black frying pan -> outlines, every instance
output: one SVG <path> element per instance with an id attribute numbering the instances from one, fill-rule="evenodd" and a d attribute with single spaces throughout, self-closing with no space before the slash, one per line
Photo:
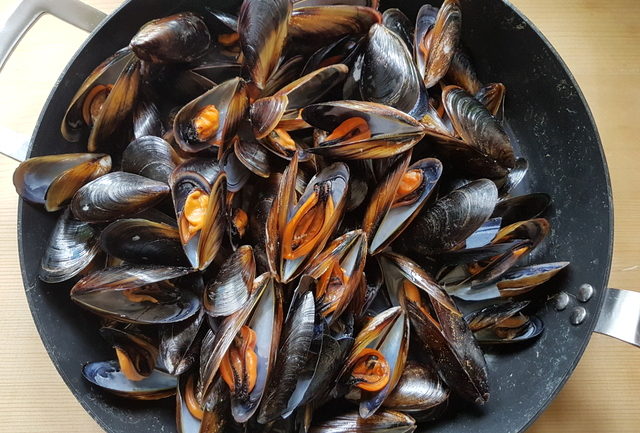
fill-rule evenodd
<path id="1" fill-rule="evenodd" d="M 554 231 L 530 260 L 534 262 L 570 260 L 572 265 L 539 298 L 538 309 L 547 329 L 535 344 L 507 353 L 498 351 L 486 354 L 490 372 L 491 400 L 483 407 L 459 406 L 439 422 L 419 427 L 418 431 L 492 433 L 524 431 L 551 401 L 571 374 L 589 341 L 606 298 L 608 312 L 621 292 L 606 290 L 611 263 L 613 222 L 610 184 L 603 152 L 593 119 L 577 84 L 558 55 L 534 26 L 508 3 L 498 0 L 463 0 L 463 40 L 473 54 L 481 81 L 503 81 L 508 89 L 506 103 L 508 124 L 517 138 L 515 145 L 518 154 L 528 159 L 531 169 L 519 192 L 548 192 L 555 204 L 548 214 Z M 94 388 L 81 378 L 80 368 L 86 362 L 113 358 L 112 350 L 98 337 L 96 320 L 69 301 L 67 284 L 51 285 L 43 283 L 37 278 L 41 255 L 57 216 L 21 201 L 18 219 L 20 258 L 24 283 L 33 316 L 47 351 L 64 380 L 83 406 L 107 431 L 128 433 L 170 431 L 175 429 L 173 401 L 146 403 L 125 401 L 108 396 Z M 59 126 L 68 103 L 86 75 L 102 60 L 126 44 L 139 27 L 148 20 L 184 10 L 204 13 L 205 4 L 231 12 L 236 11 L 240 1 L 224 0 L 129 0 L 98 26 L 72 60 L 53 90 L 37 124 L 29 149 L 29 156 L 82 151 L 80 145 L 67 143 L 60 134 Z M 548 295 L 562 290 L 574 295 L 585 282 L 595 287 L 595 294 L 589 302 L 581 303 L 573 300 L 565 311 L 556 311 Z M 384 7 L 398 7 L 413 17 L 424 1 L 382 1 Z M 586 319 L 577 327 L 569 322 L 577 306 L 586 309 Z M 95 19 L 95 14 L 82 8 L 85 17 Z M 605 316 L 598 327 L 612 326 Z M 57 8 L 73 2 L 56 0 Z M 57 14 L 68 15 L 69 11 L 60 10 Z M 26 14 L 39 12 L 36 7 Z"/>

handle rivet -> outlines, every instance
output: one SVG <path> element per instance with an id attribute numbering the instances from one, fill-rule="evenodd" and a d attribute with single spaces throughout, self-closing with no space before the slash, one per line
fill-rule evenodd
<path id="1" fill-rule="evenodd" d="M 571 312 L 570 317 L 570 321 L 572 325 L 577 326 L 583 323 L 587 315 L 587 310 L 583 307 L 579 306 L 574 308 Z"/>
<path id="2" fill-rule="evenodd" d="M 555 300 L 554 307 L 556 311 L 561 311 L 565 310 L 568 305 L 570 301 L 570 298 L 568 294 L 564 292 L 560 292 L 556 295 Z"/>
<path id="3" fill-rule="evenodd" d="M 580 286 L 576 297 L 579 302 L 585 303 L 587 302 L 591 299 L 594 294 L 595 290 L 591 284 L 585 283 Z"/>

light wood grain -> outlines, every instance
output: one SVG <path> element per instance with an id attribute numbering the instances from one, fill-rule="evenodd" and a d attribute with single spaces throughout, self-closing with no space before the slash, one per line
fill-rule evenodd
<path id="1" fill-rule="evenodd" d="M 609 164 L 614 192 L 616 233 L 613 266 L 610 283 L 614 287 L 640 290 L 640 200 L 637 194 L 640 189 L 640 121 L 640 3 L 636 0 L 513 0 L 515 4 L 542 30 L 568 64 L 586 95 L 599 127 Z M 41 343 L 30 316 L 20 279 L 15 228 L 17 199 L 11 185 L 11 176 L 16 163 L 0 157 L 0 270 L 3 298 L 0 311 L 0 432 L 27 433 L 97 433 L 102 431 L 77 403 L 54 369 Z M 595 336 L 575 373 L 555 401 L 531 429 L 530 433 L 637 433 L 640 429 L 640 367 L 640 351 L 600 336 Z M 84 33 L 50 17 L 44 17 L 25 38 L 0 76 L 0 117 L 2 124 L 25 134 L 30 134 L 43 103 L 64 65 L 85 37 Z M 118 0 L 92 0 L 88 3 L 108 12 L 119 4 Z M 6 13 L 14 1 L 0 0 L 0 15 Z"/>

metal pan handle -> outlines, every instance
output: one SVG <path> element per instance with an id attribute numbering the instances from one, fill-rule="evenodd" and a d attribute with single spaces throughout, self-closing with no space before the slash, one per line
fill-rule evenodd
<path id="1" fill-rule="evenodd" d="M 605 294 L 605 300 L 597 323 L 595 328 L 595 332 L 615 338 L 633 345 L 640 348 L 640 292 L 625 290 L 613 289 L 609 288 Z"/>
<path id="2" fill-rule="evenodd" d="M 88 32 L 92 31 L 106 16 L 106 14 L 78 0 L 22 0 L 16 7 L 0 24 L 0 71 L 19 42 L 26 33 L 41 16 L 48 13 L 64 21 Z M 16 133 L 5 127 L 0 126 L 0 132 L 3 136 L 3 142 L 0 152 L 18 161 L 24 160 L 28 149 L 29 140 L 26 136 Z"/>

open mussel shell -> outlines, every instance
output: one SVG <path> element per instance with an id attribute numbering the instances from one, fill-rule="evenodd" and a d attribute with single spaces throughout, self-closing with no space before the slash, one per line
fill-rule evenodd
<path id="1" fill-rule="evenodd" d="M 88 130 L 93 124 L 102 107 L 108 93 L 126 65 L 131 61 L 134 56 L 128 47 L 118 51 L 95 68 L 82 84 L 73 97 L 61 124 L 61 132 L 66 141 L 76 142 L 88 134 Z"/>
<path id="2" fill-rule="evenodd" d="M 341 219 L 346 204 L 349 180 L 349 168 L 343 163 L 335 163 L 325 168 L 314 176 L 307 184 L 304 192 L 296 204 L 295 184 L 298 171 L 297 157 L 294 157 L 281 181 L 278 195 L 274 201 L 267 223 L 267 253 L 271 270 L 284 283 L 291 281 L 303 271 L 309 261 L 322 249 Z M 304 222 L 313 216 L 314 225 L 309 227 Z"/>
<path id="3" fill-rule="evenodd" d="M 530 301 L 522 301 L 518 302 L 509 302 L 491 305 L 467 314 L 466 314 L 464 318 L 472 332 L 477 332 L 486 328 L 490 328 L 495 326 L 502 321 L 511 317 L 519 313 L 530 304 Z"/>
<path id="4" fill-rule="evenodd" d="M 490 243 L 495 237 L 499 231 L 502 225 L 502 217 L 492 217 L 483 224 L 465 240 L 465 248 L 466 250 L 484 247 Z M 456 250 L 451 253 L 455 254 Z M 463 250 L 457 250 L 460 251 L 465 251 Z"/>
<path id="5" fill-rule="evenodd" d="M 184 251 L 192 266 L 197 269 L 203 270 L 214 260 L 225 236 L 227 224 L 226 219 L 226 175 L 221 171 L 218 163 L 214 160 L 194 159 L 187 161 L 176 168 L 169 179 L 180 236 Z"/>
<path id="6" fill-rule="evenodd" d="M 353 383 L 355 387 L 361 388 L 359 403 L 359 413 L 362 418 L 369 418 L 375 414 L 400 380 L 406 362 L 409 345 L 409 322 L 405 312 L 399 307 L 394 307 L 380 313 L 370 320 L 357 335 L 353 346 L 343 368 L 342 380 L 348 384 Z M 368 389 L 369 383 L 365 380 L 361 384 L 361 379 L 355 377 L 355 371 L 364 368 L 369 368 L 364 356 L 370 358 L 375 355 L 376 362 L 387 365 L 383 369 L 387 379 L 374 388 Z M 380 378 L 375 379 L 380 383 Z M 376 353 L 370 356 L 369 353 Z"/>
<path id="7" fill-rule="evenodd" d="M 481 179 L 472 182 L 454 191 L 438 200 L 435 204 L 426 209 L 414 220 L 409 229 L 398 241 L 410 251 L 427 256 L 450 250 L 459 245 L 487 221 L 494 209 L 497 199 L 497 188 L 491 180 Z M 420 242 L 411 241 L 417 238 Z"/>
<path id="8" fill-rule="evenodd" d="M 106 391 L 121 397 L 142 400 L 156 400 L 166 398 L 175 394 L 177 385 L 177 378 L 157 370 L 154 370 L 150 376 L 140 381 L 132 381 L 126 378 L 120 369 L 116 361 L 108 361 L 104 362 L 94 362 L 85 365 L 82 371 L 84 378 L 96 386 Z"/>
<path id="9" fill-rule="evenodd" d="M 395 240 L 412 222 L 421 210 L 434 190 L 443 170 L 443 166 L 439 160 L 432 158 L 427 158 L 416 162 L 408 167 L 400 181 L 400 185 L 396 188 L 395 199 L 380 222 L 370 245 L 370 254 L 374 255 L 380 252 Z M 404 189 L 408 181 L 412 182 L 417 178 L 419 182 L 415 185 L 409 184 L 411 191 L 402 196 L 398 196 L 405 193 Z"/>
<path id="10" fill-rule="evenodd" d="M 141 80 L 141 62 L 135 58 L 127 63 L 102 104 L 99 113 L 96 117 L 88 139 L 87 148 L 90 152 L 98 151 L 108 153 L 115 157 L 122 151 L 131 140 L 133 133 L 133 123 L 132 114 L 137 104 Z"/>
<path id="11" fill-rule="evenodd" d="M 483 154 L 492 159 L 504 169 L 511 169 L 515 167 L 515 155 L 508 136 L 500 123 L 488 110 L 485 106 L 461 88 L 456 86 L 447 86 L 442 93 L 442 97 L 445 109 L 456 131 L 465 143 L 478 150 Z"/>
<path id="12" fill-rule="evenodd" d="M 361 418 L 358 412 L 350 412 L 312 425 L 308 433 L 412 433 L 417 427 L 415 421 L 412 417 L 399 411 L 381 410 L 370 417 L 365 419 Z"/>
<path id="13" fill-rule="evenodd" d="M 564 268 L 569 265 L 569 262 L 557 262 L 527 266 L 506 271 L 500 276 L 494 278 L 486 282 L 477 276 L 470 281 L 464 281 L 457 286 L 447 289 L 451 295 L 464 300 L 471 301 L 482 301 L 486 300 L 508 298 L 525 294 L 549 280 Z"/>
<path id="14" fill-rule="evenodd" d="M 301 75 L 305 75 L 322 67 L 340 63 L 345 65 L 351 69 L 359 53 L 365 36 L 359 35 L 347 35 L 334 42 L 320 48 L 308 58 Z"/>
<path id="15" fill-rule="evenodd" d="M 415 44 L 416 50 L 416 57 L 418 68 L 424 79 L 426 87 L 430 88 L 437 84 L 446 74 L 460 39 L 462 15 L 458 0 L 445 0 L 436 17 L 431 27 L 431 17 L 433 9 L 422 10 L 429 5 L 423 6 L 417 19 L 416 30 L 416 40 Z M 427 15 L 430 19 L 422 19 L 422 15 Z"/>
<path id="16" fill-rule="evenodd" d="M 111 172 L 90 182 L 78 190 L 71 201 L 70 207 L 75 217 L 82 221 L 91 222 L 106 222 L 137 213 L 145 209 L 151 208 L 164 199 L 169 194 L 169 188 L 167 184 L 130 173 L 122 172 Z"/>
<path id="17" fill-rule="evenodd" d="M 119 258 L 129 263 L 177 266 L 188 266 L 189 262 L 184 254 L 180 240 L 178 229 L 174 226 L 139 218 L 131 218 L 118 220 L 108 225 L 102 232 L 100 236 L 100 243 L 103 250 L 111 256 Z"/>
<path id="18" fill-rule="evenodd" d="M 222 316 L 228 316 L 239 310 L 248 301 L 255 277 L 256 267 L 252 247 L 247 245 L 243 245 L 236 250 L 222 265 L 216 277 L 207 285 L 205 289 L 203 306 L 208 314 L 213 317 Z"/>
<path id="19" fill-rule="evenodd" d="M 515 327 L 507 326 L 508 319 L 490 329 L 485 329 L 475 333 L 476 340 L 481 344 L 486 345 L 509 344 L 515 344 L 533 340 L 541 335 L 544 330 L 544 323 L 536 316 L 524 316 L 517 318 L 518 325 Z M 519 324 L 521 320 L 525 323 L 521 325 Z"/>
<path id="20" fill-rule="evenodd" d="M 181 375 L 187 371 L 197 360 L 200 353 L 200 343 L 204 334 L 203 332 L 206 327 L 203 324 L 205 315 L 202 309 L 200 312 L 180 322 L 170 324 L 163 326 L 160 330 L 159 358 L 168 372 L 173 375 Z"/>
<path id="21" fill-rule="evenodd" d="M 445 402 L 449 396 L 449 391 L 436 372 L 433 368 L 428 368 L 418 362 L 412 361 L 408 361 L 400 379 L 394 390 L 385 400 L 383 404 L 384 408 L 396 410 L 404 412 L 419 412 L 427 410 L 437 406 Z"/>
<path id="22" fill-rule="evenodd" d="M 153 136 L 143 136 L 132 141 L 123 152 L 122 159 L 122 170 L 128 172 L 136 174 L 161 182 L 168 183 L 168 179 L 174 169 L 180 162 L 180 158 L 170 144 L 161 138 Z"/>
<path id="23" fill-rule="evenodd" d="M 99 238 L 99 230 L 87 223 L 75 220 L 67 208 L 60 216 L 53 230 L 47 247 L 41 261 L 41 268 L 39 274 L 40 279 L 48 283 L 56 283 L 68 280 L 76 276 L 88 267 L 100 251 Z"/>
<path id="24" fill-rule="evenodd" d="M 139 381 L 150 376 L 153 372 L 158 354 L 158 349 L 146 336 L 129 331 L 118 329 L 114 327 L 104 327 L 99 330 L 101 336 L 115 349 L 121 372 L 124 376 L 133 381 Z"/>
<path id="25" fill-rule="evenodd" d="M 498 202 L 491 217 L 502 217 L 502 225 L 509 225 L 517 222 L 535 218 L 544 213 L 551 203 L 551 197 L 545 193 L 534 193 L 507 198 Z"/>
<path id="26" fill-rule="evenodd" d="M 311 125 L 330 134 L 319 141 L 314 148 L 307 149 L 310 152 L 338 159 L 371 159 L 385 158 L 399 154 L 411 148 L 424 136 L 425 132 L 421 124 L 412 117 L 401 111 L 384 105 L 371 102 L 349 101 L 339 101 L 311 105 L 302 110 L 302 118 Z"/>
<path id="27" fill-rule="evenodd" d="M 301 7 L 294 9 L 289 22 L 288 37 L 301 47 L 317 47 L 334 41 L 346 35 L 355 34 L 365 35 L 371 26 L 382 21 L 381 14 L 372 7 L 346 5 L 342 5 Z"/>
<path id="28" fill-rule="evenodd" d="M 309 265 L 304 274 L 319 280 L 318 286 L 322 286 L 323 294 L 316 300 L 318 313 L 327 319 L 329 325 L 339 318 L 351 301 L 358 287 L 364 269 L 367 253 L 367 242 L 366 235 L 360 230 L 355 230 L 346 233 L 332 241 L 323 252 L 319 254 Z"/>
<path id="29" fill-rule="evenodd" d="M 13 176 L 13 181 L 16 191 L 23 199 L 35 203 L 44 204 L 48 212 L 56 211 L 69 202 L 78 189 L 87 183 L 109 172 L 111 168 L 111 157 L 105 154 L 76 153 L 72 154 L 50 155 L 31 158 L 21 163 L 16 169 Z"/>
<path id="30" fill-rule="evenodd" d="M 190 62 L 203 55 L 210 46 L 211 40 L 207 26 L 201 18 L 190 12 L 183 12 L 174 15 L 153 20 L 145 24 L 131 40 L 130 46 L 138 58 L 155 63 L 169 63 Z"/>
<path id="31" fill-rule="evenodd" d="M 256 138 L 263 138 L 278 126 L 286 112 L 295 111 L 294 116 L 298 118 L 297 111 L 319 100 L 336 86 L 342 83 L 348 71 L 347 66 L 342 64 L 334 64 L 314 71 L 288 84 L 276 92 L 273 96 L 257 100 L 253 105 L 251 111 L 251 118 Z"/>
<path id="32" fill-rule="evenodd" d="M 161 324 L 179 322 L 197 313 L 200 308 L 200 301 L 194 294 L 187 290 L 180 290 L 168 281 L 188 274 L 191 270 L 187 268 L 169 267 L 123 265 L 95 272 L 85 277 L 75 284 L 71 291 L 71 299 L 79 305 L 101 316 L 118 321 L 142 324 Z"/>
<path id="33" fill-rule="evenodd" d="M 176 426 L 179 433 L 199 433 L 201 428 L 201 420 L 204 415 L 203 409 L 198 406 L 191 406 L 198 403 L 195 397 L 194 384 L 194 379 L 192 375 L 186 374 L 179 377 L 178 384 L 176 391 Z"/>
<path id="34" fill-rule="evenodd" d="M 265 389 L 266 379 L 268 374 L 275 359 L 275 348 L 272 344 L 277 344 L 280 334 L 280 327 L 282 323 L 281 297 L 280 288 L 275 282 L 272 274 L 263 274 L 256 279 L 249 299 L 241 309 L 224 319 L 220 324 L 216 333 L 206 336 L 202 344 L 200 366 L 202 391 L 206 401 L 214 394 L 216 381 L 219 376 L 220 368 L 223 359 L 227 354 L 235 339 L 243 326 L 248 326 L 257 334 L 261 336 L 256 335 L 256 354 L 260 350 L 259 363 L 256 384 L 250 394 L 250 399 L 240 401 L 236 399 L 236 415 L 246 414 L 250 411 L 255 411 Z M 267 335 L 271 339 L 266 343 Z M 267 327 L 266 323 L 272 324 Z"/>
<path id="35" fill-rule="evenodd" d="M 244 56 L 244 66 L 248 71 L 252 81 L 259 89 L 263 88 L 277 66 L 281 55 L 288 30 L 288 24 L 292 8 L 290 0 L 276 0 L 272 1 L 254 0 L 247 0 L 242 3 L 238 19 L 238 30 L 242 52 Z"/>
<path id="36" fill-rule="evenodd" d="M 173 127 L 176 141 L 183 150 L 191 153 L 212 147 L 217 147 L 222 150 L 225 143 L 233 137 L 240 121 L 245 115 L 248 108 L 248 102 L 245 82 L 240 78 L 233 78 L 214 87 L 210 90 L 188 103 L 176 114 Z M 219 151 L 219 156 L 223 153 Z"/>
<path id="37" fill-rule="evenodd" d="M 381 24 L 375 24 L 369 29 L 368 42 L 364 50 L 364 60 L 361 78 L 359 84 L 361 97 L 365 100 L 387 105 L 407 113 L 414 108 L 420 97 L 423 87 L 411 55 L 401 38 Z"/>
<path id="38" fill-rule="evenodd" d="M 303 276 L 297 289 L 283 325 L 281 342 L 277 350 L 278 356 L 273 367 L 258 414 L 258 422 L 262 424 L 274 421 L 286 412 L 289 401 L 296 388 L 297 381 L 305 366 L 314 334 L 315 319 L 316 317 L 313 292 L 308 288 L 313 284 L 311 278 Z"/>

